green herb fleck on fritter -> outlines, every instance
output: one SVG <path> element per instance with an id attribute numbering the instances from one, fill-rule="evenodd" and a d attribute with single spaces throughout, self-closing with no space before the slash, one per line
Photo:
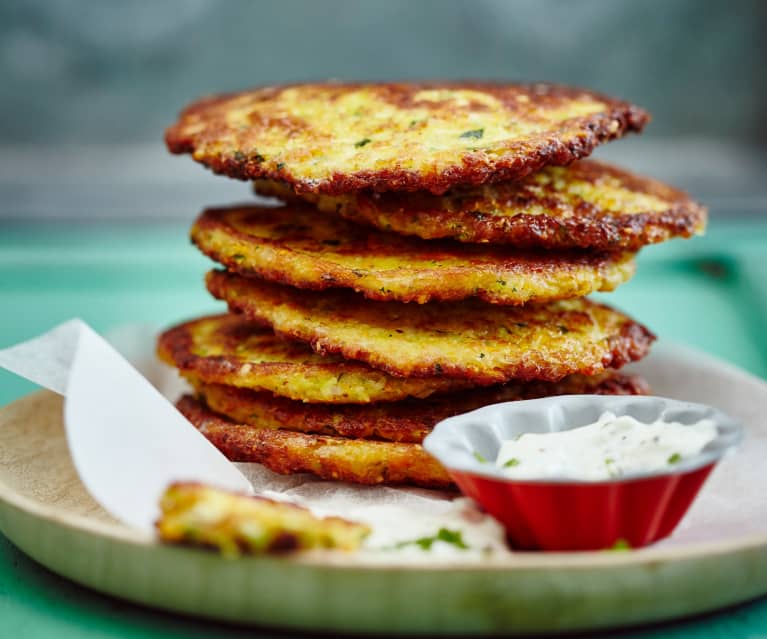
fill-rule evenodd
<path id="1" fill-rule="evenodd" d="M 484 127 L 479 129 L 469 130 L 462 133 L 459 137 L 461 138 L 482 139 L 484 132 Z"/>

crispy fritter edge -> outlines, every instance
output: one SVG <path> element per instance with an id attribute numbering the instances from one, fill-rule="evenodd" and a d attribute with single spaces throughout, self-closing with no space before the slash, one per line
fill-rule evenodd
<path id="1" fill-rule="evenodd" d="M 236 423 L 211 411 L 198 400 L 190 396 L 183 396 L 176 405 L 179 411 L 231 461 L 259 463 L 279 474 L 310 473 L 322 479 L 370 485 L 410 485 L 428 488 L 453 489 L 454 485 L 447 471 L 418 444 L 353 439 L 255 427 Z M 317 454 L 316 448 L 323 449 Z"/>
<path id="2" fill-rule="evenodd" d="M 420 443 L 438 421 L 494 403 L 570 394 L 631 395 L 649 394 L 649 386 L 640 376 L 610 371 L 593 377 L 573 376 L 556 383 L 538 382 L 511 382 L 507 385 L 432 396 L 428 399 L 393 402 L 380 402 L 370 405 L 345 404 L 337 405 L 307 404 L 271 394 L 218 384 L 192 383 L 198 395 L 211 410 L 236 422 L 262 428 L 282 429 L 306 433 L 354 438 L 377 439 L 399 442 Z"/>
<path id="3" fill-rule="evenodd" d="M 265 362 L 260 365 L 269 370 L 265 375 L 294 374 L 297 367 L 325 368 L 333 376 L 353 374 L 366 375 L 369 368 L 371 376 L 380 376 L 391 379 L 385 391 L 379 390 L 373 398 L 361 399 L 359 393 L 354 400 L 347 397 L 318 396 L 310 398 L 294 396 L 286 392 L 280 395 L 296 400 L 300 399 L 308 403 L 334 404 L 368 404 L 374 401 L 396 401 L 408 398 L 425 398 L 436 392 L 458 391 L 476 385 L 468 381 L 431 376 L 431 380 L 426 376 L 414 380 L 393 376 L 358 361 L 343 361 L 324 364 L 298 364 L 279 362 Z M 158 336 L 156 352 L 159 359 L 179 371 L 182 376 L 192 383 L 197 379 L 211 383 L 233 383 L 227 373 L 230 367 L 229 360 L 224 356 L 216 358 L 197 355 L 191 352 L 192 337 L 189 328 L 198 322 L 210 320 L 227 316 L 222 314 L 207 316 L 190 320 L 169 328 Z M 269 330 L 265 323 L 259 324 Z M 268 390 L 265 386 L 257 388 Z M 303 344 L 309 350 L 309 344 Z"/>
<path id="4" fill-rule="evenodd" d="M 605 304 L 585 300 L 592 305 L 620 315 L 625 319 L 618 334 L 609 336 L 606 351 L 602 360 L 580 368 L 542 375 L 541 366 L 519 362 L 513 372 L 504 373 L 492 369 L 485 372 L 473 370 L 462 364 L 456 364 L 448 361 L 439 363 L 439 374 L 446 377 L 471 381 L 472 385 L 490 385 L 507 381 L 513 378 L 527 381 L 538 380 L 555 382 L 570 374 L 593 374 L 608 369 L 618 369 L 628 363 L 642 359 L 648 352 L 656 337 L 649 329 Z M 273 325 L 265 315 L 260 315 L 250 300 L 227 298 L 228 284 L 223 284 L 221 279 L 238 278 L 266 288 L 286 288 L 278 285 L 219 270 L 211 270 L 206 277 L 207 288 L 213 296 L 226 302 L 232 312 L 241 313 L 254 321 L 268 323 L 280 335 L 307 343 L 318 353 L 340 355 L 351 360 L 362 361 L 395 377 L 416 378 L 433 377 L 435 373 L 434 365 L 428 364 L 414 365 L 406 371 L 384 360 L 380 356 L 361 346 L 354 346 L 333 340 L 326 332 L 323 336 L 312 335 L 298 328 L 279 328 Z M 335 295 L 355 294 L 343 291 Z"/>
<path id="5" fill-rule="evenodd" d="M 677 237 L 686 238 L 705 233 L 708 215 L 707 208 L 690 198 L 688 194 L 650 178 L 642 177 L 625 170 L 591 160 L 583 160 L 578 163 L 592 171 L 606 171 L 614 175 L 631 189 L 657 196 L 670 202 L 670 207 L 663 211 L 626 214 L 598 213 L 588 207 L 578 208 L 577 213 L 563 218 L 544 214 L 521 214 L 499 217 L 485 215 L 480 219 L 481 210 L 440 210 L 436 203 L 426 207 L 429 212 L 428 219 L 415 225 L 410 220 L 417 211 L 404 208 L 391 213 L 379 207 L 370 193 L 358 192 L 344 195 L 350 200 L 337 203 L 331 210 L 312 201 L 312 194 L 295 193 L 290 184 L 257 179 L 253 185 L 256 193 L 290 202 L 311 202 L 323 213 L 336 214 L 355 222 L 370 225 L 385 231 L 391 231 L 428 240 L 449 239 L 467 243 L 506 244 L 520 248 L 624 250 L 638 250 L 644 246 L 661 242 Z M 379 197 L 401 198 L 401 194 L 390 193 Z M 457 225 L 461 231 L 453 230 Z"/>
<path id="6" fill-rule="evenodd" d="M 204 212 L 194 223 L 191 233 L 192 240 L 200 251 L 229 270 L 247 276 L 256 276 L 281 284 L 309 290 L 326 290 L 332 288 L 349 288 L 371 300 L 425 303 L 432 301 L 458 301 L 472 297 L 494 304 L 505 305 L 522 305 L 529 302 L 539 302 L 581 297 L 597 291 L 611 291 L 631 278 L 635 272 L 634 254 L 618 252 L 584 256 L 588 263 L 577 263 L 571 254 L 563 256 L 561 271 L 557 273 L 557 266 L 551 266 L 552 275 L 570 284 L 570 291 L 564 283 L 559 294 L 542 294 L 539 286 L 535 291 L 520 291 L 519 287 L 508 285 L 517 274 L 501 274 L 501 266 L 495 268 L 489 264 L 478 266 L 469 274 L 470 266 L 448 268 L 456 276 L 451 279 L 451 272 L 433 273 L 432 280 L 445 280 L 441 286 L 424 284 L 418 287 L 405 287 L 401 275 L 396 290 L 382 286 L 374 279 L 387 277 L 383 269 L 369 273 L 359 273 L 351 267 L 337 264 L 329 260 L 323 263 L 323 256 L 319 253 L 310 257 L 272 240 L 257 240 L 219 219 L 228 209 L 211 209 Z M 210 233 L 223 232 L 234 241 L 258 245 L 260 263 L 243 261 L 215 248 L 206 239 Z M 499 276 L 505 281 L 498 291 Z M 476 278 L 474 287 L 468 284 Z M 311 265 L 301 263 L 310 259 Z M 531 274 L 540 278 L 540 272 Z M 314 271 L 313 278 L 307 275 Z"/>
<path id="7" fill-rule="evenodd" d="M 282 168 L 267 169 L 262 163 L 238 158 L 234 152 L 226 155 L 207 156 L 199 161 L 215 173 L 242 180 L 268 178 L 292 183 L 297 192 L 314 192 L 330 194 L 339 194 L 365 189 L 377 191 L 407 191 L 426 190 L 440 195 L 456 184 L 477 184 L 519 179 L 548 165 L 564 165 L 591 154 L 598 145 L 621 137 L 629 132 L 641 132 L 650 119 L 649 114 L 638 106 L 593 92 L 586 92 L 609 107 L 607 113 L 576 117 L 565 121 L 581 131 L 564 142 L 555 135 L 541 139 L 521 157 L 507 152 L 506 157 L 486 159 L 475 153 L 465 154 L 460 167 L 456 165 L 430 175 L 403 169 L 385 169 L 344 174 L 336 174 L 325 180 L 303 179 Z M 178 122 L 166 129 L 165 140 L 168 150 L 173 154 L 194 153 L 197 145 L 194 136 L 182 136 L 179 131 L 181 119 L 188 114 L 202 111 L 210 106 L 235 97 L 241 93 L 232 93 L 204 97 L 183 109 Z M 453 86 L 479 90 L 504 86 L 487 83 L 443 84 L 439 87 L 449 88 Z M 574 94 L 577 89 L 563 86 L 549 85 L 564 94 Z"/>

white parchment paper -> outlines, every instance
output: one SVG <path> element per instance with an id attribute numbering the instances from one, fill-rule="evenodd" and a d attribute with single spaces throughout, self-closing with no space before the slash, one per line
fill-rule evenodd
<path id="1" fill-rule="evenodd" d="M 239 491 L 247 491 L 308 506 L 319 515 L 337 515 L 371 524 L 374 532 L 366 543 L 367 550 L 384 557 L 402 542 L 434 535 L 441 527 L 460 532 L 470 551 L 437 541 L 426 554 L 414 543 L 395 550 L 432 561 L 440 557 L 482 558 L 494 553 L 507 553 L 502 528 L 467 499 L 436 491 L 357 486 L 317 480 L 307 475 L 280 476 L 256 464 L 230 464 L 171 405 L 184 388 L 174 371 L 158 362 L 153 355 L 156 330 L 145 326 L 126 326 L 108 335 L 115 349 L 83 323 L 75 319 L 30 342 L 0 352 L 0 365 L 66 396 L 65 421 L 73 459 L 87 489 L 108 512 L 130 526 L 150 531 L 157 514 L 157 496 L 173 480 L 196 480 Z M 711 404 L 732 414 L 746 425 L 746 439 L 738 452 L 722 460 L 675 534 L 661 545 L 681 545 L 767 533 L 767 503 L 761 486 L 767 485 L 767 416 L 767 384 L 730 365 L 687 348 L 662 347 L 633 369 L 647 377 L 655 394 Z"/>
<path id="2" fill-rule="evenodd" d="M 127 524 L 145 530 L 151 530 L 158 514 L 158 497 L 173 480 L 197 480 L 233 490 L 250 491 L 252 486 L 243 475 L 175 410 L 174 406 L 109 344 L 81 320 L 72 320 L 35 339 L 0 351 L 0 366 L 66 397 L 64 418 L 68 443 L 74 463 L 87 490 L 110 514 Z"/>

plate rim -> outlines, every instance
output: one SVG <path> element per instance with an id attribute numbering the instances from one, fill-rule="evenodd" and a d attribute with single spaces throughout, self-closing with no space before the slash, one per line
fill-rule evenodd
<path id="1" fill-rule="evenodd" d="M 636 549 L 626 552 L 613 552 L 608 550 L 572 552 L 531 552 L 517 551 L 487 559 L 468 561 L 462 559 L 454 561 L 447 558 L 432 562 L 410 558 L 384 562 L 378 557 L 329 551 L 315 551 L 285 556 L 284 560 L 309 566 L 321 565 L 340 570 L 344 569 L 427 571 L 472 571 L 477 569 L 488 572 L 516 570 L 548 570 L 553 569 L 656 564 L 660 562 L 694 560 L 704 556 L 719 555 L 762 548 L 767 549 L 767 532 L 711 541 L 692 542 L 683 546 L 655 547 Z M 17 492 L 0 478 L 0 502 L 55 525 L 137 546 L 165 546 L 152 536 L 118 522 L 110 523 L 96 520 L 77 514 L 62 515 L 56 508 L 39 502 Z M 0 408 L 0 415 L 27 403 L 62 401 L 60 396 L 48 390 L 39 390 L 26 395 Z M 767 389 L 766 382 L 733 366 L 734 372 L 747 376 Z"/>
<path id="2" fill-rule="evenodd" d="M 159 544 L 149 532 L 135 531 L 114 520 L 96 520 L 35 498 L 24 483 L 16 485 L 10 475 L 0 478 L 0 530 L 24 553 L 59 575 L 108 595 L 176 613 L 243 624 L 308 632 L 412 634 L 511 634 L 603 629 L 666 621 L 714 610 L 767 595 L 767 534 L 758 533 L 628 552 L 544 553 L 496 554 L 492 559 L 432 557 L 381 561 L 380 555 L 317 552 L 288 556 L 250 556 L 231 561 L 195 548 Z M 0 409 L 0 422 L 5 409 L 18 404 L 16 437 L 37 411 L 47 410 L 47 426 L 53 434 L 62 399 L 56 394 L 41 390 Z M 728 364 L 726 371 L 759 392 L 767 390 L 764 382 Z M 715 574 L 732 581 L 730 588 L 711 588 L 703 575 Z M 306 599 L 295 610 L 297 590 L 311 595 Z M 557 613 L 552 615 L 551 602 L 557 602 Z M 89 551 L 94 555 L 87 561 L 81 560 Z M 55 446 L 66 446 L 62 436 Z M 708 363 L 720 366 L 714 357 Z"/>

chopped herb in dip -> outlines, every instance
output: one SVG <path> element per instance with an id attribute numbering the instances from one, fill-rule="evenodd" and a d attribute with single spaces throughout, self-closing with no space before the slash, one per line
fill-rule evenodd
<path id="1" fill-rule="evenodd" d="M 610 547 L 606 550 L 613 551 L 623 551 L 630 550 L 631 546 L 629 542 L 624 539 L 620 538 Z"/>
<path id="2" fill-rule="evenodd" d="M 422 537 L 414 540 L 403 541 L 396 544 L 394 548 L 399 549 L 410 546 L 417 546 L 425 551 L 429 551 L 436 542 L 440 541 L 454 546 L 463 550 L 469 549 L 469 546 L 464 542 L 461 531 L 452 530 L 447 528 L 440 528 L 436 535 Z"/>
<path id="3" fill-rule="evenodd" d="M 496 460 L 496 466 L 508 477 L 518 479 L 571 479 L 595 481 L 617 478 L 632 474 L 661 471 L 701 452 L 706 445 L 716 437 L 716 427 L 710 419 L 687 425 L 681 423 L 657 421 L 650 423 L 643 423 L 627 415 L 619 416 L 606 412 L 594 423 L 563 431 L 540 433 L 524 433 L 517 438 L 503 441 Z"/>

